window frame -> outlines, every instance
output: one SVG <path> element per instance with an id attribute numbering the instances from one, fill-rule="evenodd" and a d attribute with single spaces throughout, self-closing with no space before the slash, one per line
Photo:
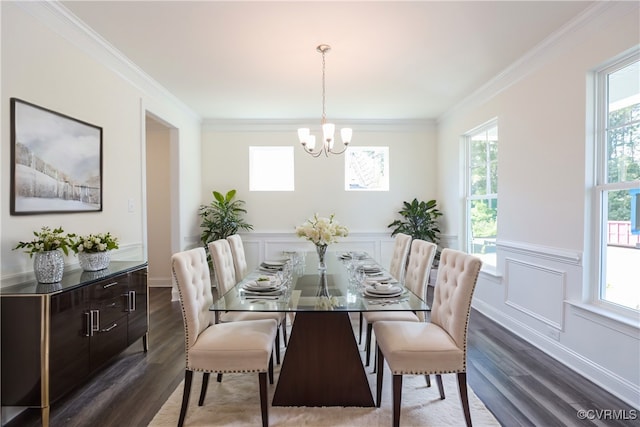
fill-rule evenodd
<path id="1" fill-rule="evenodd" d="M 471 142 L 473 137 L 483 132 L 487 132 L 494 127 L 498 133 L 498 118 L 496 117 L 466 132 L 463 136 L 465 158 L 464 177 L 465 181 L 464 208 L 465 233 L 464 244 L 465 251 L 471 254 L 477 254 L 472 251 L 472 239 L 473 235 L 472 230 L 471 205 L 473 201 L 480 200 L 488 200 L 498 202 L 500 193 L 496 192 L 479 195 L 472 195 L 471 192 L 472 187 L 471 182 L 471 170 L 472 166 L 471 161 Z M 495 258 L 488 260 L 483 257 L 483 269 L 497 270 L 497 252 Z M 496 230 L 496 244 L 498 231 Z M 498 177 L 496 176 L 496 186 Z M 496 157 L 496 166 L 498 161 Z M 498 137 L 498 145 L 499 143 L 499 135 Z M 496 175 L 497 173 L 497 165 L 496 167 Z"/>
<path id="2" fill-rule="evenodd" d="M 589 231 L 594 237 L 590 259 L 592 267 L 589 277 L 586 295 L 587 303 L 607 312 L 627 317 L 637 318 L 639 310 L 628 307 L 603 299 L 603 286 L 606 286 L 607 238 L 608 229 L 604 219 L 608 219 L 608 199 L 606 195 L 612 191 L 634 190 L 640 187 L 640 181 L 628 181 L 612 183 L 608 181 L 607 156 L 607 147 L 609 104 L 608 76 L 636 62 L 640 62 L 640 51 L 636 50 L 631 53 L 615 59 L 595 71 L 593 80 L 595 88 L 593 92 L 594 115 L 593 148 L 593 159 L 592 163 L 593 176 L 590 194 L 592 201 L 586 205 L 592 207 L 593 213 L 589 222 Z"/>

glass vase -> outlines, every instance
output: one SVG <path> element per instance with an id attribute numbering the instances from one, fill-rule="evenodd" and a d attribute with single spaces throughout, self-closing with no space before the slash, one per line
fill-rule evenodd
<path id="1" fill-rule="evenodd" d="M 323 271 L 327 270 L 326 269 L 325 256 L 326 255 L 327 245 L 316 244 L 316 250 L 319 259 L 318 270 Z"/>
<path id="2" fill-rule="evenodd" d="M 64 258 L 62 253 L 59 249 L 50 251 L 38 252 L 34 254 L 33 268 L 37 282 L 46 284 L 59 282 L 62 280 L 64 269 Z"/>

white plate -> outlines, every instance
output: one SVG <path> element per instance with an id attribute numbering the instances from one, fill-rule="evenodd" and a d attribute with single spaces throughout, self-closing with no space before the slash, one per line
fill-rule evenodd
<path id="1" fill-rule="evenodd" d="M 264 263 L 263 264 L 267 266 L 278 267 L 284 266 L 283 265 L 287 262 L 284 260 L 266 260 L 262 262 Z"/>
<path id="2" fill-rule="evenodd" d="M 264 285 L 258 284 L 254 282 L 249 282 L 243 285 L 243 289 L 252 291 L 253 292 L 267 292 L 277 290 L 279 290 L 280 286 L 280 284 L 276 282 L 272 282 L 268 285 Z"/>
<path id="3" fill-rule="evenodd" d="M 389 275 L 381 273 L 377 274 L 379 275 L 369 275 L 374 277 L 367 277 L 366 281 L 368 284 L 372 284 L 382 282 L 387 282 L 393 284 L 398 283 L 398 281 L 394 279 Z"/>
<path id="4" fill-rule="evenodd" d="M 367 287 L 366 289 L 372 293 L 385 295 L 390 294 L 402 292 L 402 288 L 398 286 L 393 285 L 385 289 L 377 289 L 373 287 Z"/>
<path id="5" fill-rule="evenodd" d="M 389 291 L 384 291 L 384 293 L 378 293 L 381 292 L 371 287 L 367 287 L 364 291 L 365 295 L 372 297 L 385 298 L 395 297 L 399 296 L 403 293 L 402 289 L 395 287 L 397 289 L 392 289 Z"/>
<path id="6" fill-rule="evenodd" d="M 243 295 L 249 297 L 252 296 L 259 297 L 264 295 L 267 296 L 282 295 L 283 292 L 282 289 L 276 289 L 278 290 L 264 291 L 245 290 Z"/>

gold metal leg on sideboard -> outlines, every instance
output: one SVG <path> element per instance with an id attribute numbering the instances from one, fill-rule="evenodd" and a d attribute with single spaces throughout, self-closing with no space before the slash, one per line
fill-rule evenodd
<path id="1" fill-rule="evenodd" d="M 49 422 L 50 408 L 51 407 L 47 406 L 41 408 L 41 413 L 42 427 L 49 427 Z"/>

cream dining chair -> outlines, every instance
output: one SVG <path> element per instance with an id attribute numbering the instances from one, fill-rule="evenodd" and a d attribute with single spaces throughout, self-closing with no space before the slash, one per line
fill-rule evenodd
<path id="1" fill-rule="evenodd" d="M 390 263 L 389 272 L 391 276 L 400 282 L 403 282 L 407 264 L 412 238 L 412 236 L 402 233 L 397 233 L 394 242 L 394 246 Z M 361 344 L 362 338 L 363 314 L 364 313 L 360 312 L 359 319 L 359 344 Z"/>
<path id="2" fill-rule="evenodd" d="M 227 293 L 237 283 L 233 258 L 229 242 L 225 239 L 219 239 L 208 244 L 218 288 L 218 296 L 220 297 Z M 279 326 L 282 326 L 283 333 L 283 337 L 286 337 L 286 317 L 284 312 L 263 312 L 241 311 L 230 311 L 228 312 L 219 313 L 217 321 L 223 323 L 252 320 L 265 319 L 273 319 L 277 321 Z M 276 334 L 275 343 L 276 362 L 280 365 L 280 336 Z M 218 378 L 220 381 L 220 374 Z"/>
<path id="3" fill-rule="evenodd" d="M 187 412 L 193 376 L 193 372 L 203 372 L 202 386 L 198 405 L 203 406 L 210 372 L 225 373 L 242 373 L 257 372 L 259 379 L 262 425 L 268 426 L 267 373 L 271 384 L 273 384 L 273 366 L 272 349 L 277 330 L 277 321 L 270 319 L 220 324 L 214 324 L 212 314 L 209 309 L 213 302 L 209 270 L 205 249 L 200 247 L 186 251 L 177 253 L 172 256 L 172 269 L 179 293 L 184 324 L 186 364 L 183 396 L 178 423 L 179 427 L 184 424 Z"/>
<path id="4" fill-rule="evenodd" d="M 482 263 L 479 258 L 453 249 L 443 249 L 441 256 L 430 318 L 430 322 L 382 321 L 376 322 L 373 327 L 378 347 L 377 378 L 377 396 L 376 405 L 380 407 L 384 365 L 385 358 L 393 376 L 393 426 L 399 426 L 401 406 L 402 380 L 404 374 L 417 375 L 426 375 L 435 374 L 441 399 L 445 399 L 441 374 L 456 373 L 466 425 L 471 426 L 466 380 L 467 333 L 472 297 Z"/>
<path id="5" fill-rule="evenodd" d="M 426 302 L 426 294 L 429 275 L 437 247 L 436 244 L 419 239 L 414 239 L 411 243 L 411 249 L 404 279 L 404 286 Z M 408 311 L 369 311 L 364 313 L 364 319 L 367 325 L 365 338 L 366 366 L 369 366 L 370 361 L 372 334 L 372 327 L 376 322 L 384 320 L 391 321 L 405 321 L 420 322 L 425 320 L 424 312 L 415 313 Z"/>
<path id="6" fill-rule="evenodd" d="M 241 236 L 237 234 L 230 235 L 226 238 L 229 243 L 233 259 L 235 274 L 236 281 L 242 280 L 247 274 L 248 270 L 248 266 L 245 254 L 243 242 Z"/>

